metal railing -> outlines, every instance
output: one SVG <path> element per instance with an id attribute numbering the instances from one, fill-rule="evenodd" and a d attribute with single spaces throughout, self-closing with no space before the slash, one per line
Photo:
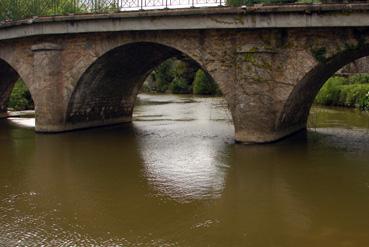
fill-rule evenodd
<path id="1" fill-rule="evenodd" d="M 319 0 L 236 0 L 0 0 L 0 23 L 17 20 L 24 19 L 35 16 L 49 16 L 73 14 L 88 13 L 104 13 L 125 11 L 132 10 L 157 9 L 189 7 L 220 6 L 231 5 L 248 5 L 258 3 L 266 3 L 281 4 L 298 2 L 296 3 L 312 3 L 319 2 Z M 322 0 L 322 2 L 347 2 L 349 1 L 335 0 Z"/>
<path id="2" fill-rule="evenodd" d="M 169 8 L 176 7 L 186 7 L 215 6 L 224 4 L 224 0 L 121 0 L 119 6 L 120 10 L 143 9 Z"/>

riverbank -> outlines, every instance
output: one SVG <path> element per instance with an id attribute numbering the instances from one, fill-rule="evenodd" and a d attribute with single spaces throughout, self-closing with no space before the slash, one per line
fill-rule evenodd
<path id="1" fill-rule="evenodd" d="M 323 86 L 316 97 L 315 103 L 319 105 L 330 106 L 335 106 L 353 108 L 358 108 L 363 111 L 369 111 L 369 74 L 357 74 L 349 77 L 337 76 L 331 77 Z"/>
<path id="2" fill-rule="evenodd" d="M 35 111 L 33 110 L 26 110 L 24 111 L 9 111 L 5 113 L 0 113 L 0 119 L 4 119 L 12 117 L 12 118 L 17 117 L 34 117 L 35 115 Z"/>

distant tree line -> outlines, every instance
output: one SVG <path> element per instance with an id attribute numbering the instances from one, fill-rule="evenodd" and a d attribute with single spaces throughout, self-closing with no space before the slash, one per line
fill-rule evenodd
<path id="1" fill-rule="evenodd" d="M 163 93 L 186 94 L 211 95 L 219 95 L 221 94 L 218 86 L 210 76 L 196 64 L 188 60 L 180 60 L 173 58 L 167 60 L 158 67 L 150 74 L 145 83 L 143 89 L 144 92 L 155 93 Z"/>

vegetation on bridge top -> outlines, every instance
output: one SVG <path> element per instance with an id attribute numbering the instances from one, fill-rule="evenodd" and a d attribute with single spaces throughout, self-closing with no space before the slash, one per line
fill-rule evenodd
<path id="1" fill-rule="evenodd" d="M 115 0 L 0 0 L 0 21 L 9 21 L 23 19 L 35 16 L 47 16 L 62 15 L 84 13 L 99 13 L 119 11 L 119 7 L 118 2 L 122 2 Z"/>
<path id="2" fill-rule="evenodd" d="M 74 14 L 89 13 L 106 13 L 123 11 L 128 10 L 151 9 L 160 9 L 184 7 L 211 6 L 237 6 L 257 4 L 274 4 L 299 3 L 312 3 L 321 2 L 325 3 L 336 2 L 344 2 L 340 0 L 255 0 L 173 0 L 0 0 L 0 22 L 8 22 L 16 20 L 25 19 L 36 16 L 50 16 Z"/>

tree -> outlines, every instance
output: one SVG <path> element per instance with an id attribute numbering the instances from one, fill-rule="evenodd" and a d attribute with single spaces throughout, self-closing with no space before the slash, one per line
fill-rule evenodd
<path id="1" fill-rule="evenodd" d="M 34 16 L 43 16 L 62 15 L 72 13 L 104 12 L 119 11 L 118 1 L 98 0 L 0 0 L 0 21 L 9 21 L 23 19 L 28 18 Z"/>
<path id="2" fill-rule="evenodd" d="M 199 69 L 196 73 L 196 75 L 193 84 L 193 92 L 194 94 L 205 95 L 213 95 L 220 94 L 220 92 L 217 85 L 212 78 L 208 75 L 201 69 Z"/>
<path id="3" fill-rule="evenodd" d="M 154 84 L 153 82 L 154 87 L 150 89 L 155 92 L 163 93 L 167 91 L 169 89 L 170 85 L 174 78 L 173 69 L 173 63 L 174 63 L 172 59 L 170 59 L 164 62 L 154 70 L 152 76 L 153 74 Z"/>

